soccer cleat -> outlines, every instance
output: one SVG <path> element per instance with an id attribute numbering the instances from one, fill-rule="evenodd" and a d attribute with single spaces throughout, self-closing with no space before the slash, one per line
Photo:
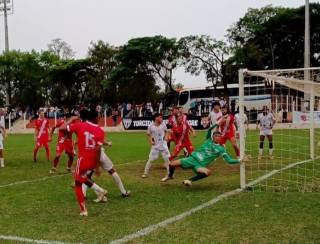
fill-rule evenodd
<path id="1" fill-rule="evenodd" d="M 49 174 L 55 174 L 57 169 L 56 168 L 52 168 L 49 172 Z"/>
<path id="2" fill-rule="evenodd" d="M 66 169 L 67 173 L 71 173 L 71 168 L 67 167 Z"/>
<path id="3" fill-rule="evenodd" d="M 124 193 L 122 193 L 122 197 L 125 198 L 130 196 L 131 195 L 131 191 L 127 191 Z"/>
<path id="4" fill-rule="evenodd" d="M 87 217 L 88 216 L 88 212 L 86 211 L 81 211 L 80 213 L 80 217 L 81 216 Z"/>
<path id="5" fill-rule="evenodd" d="M 173 178 L 174 177 L 167 176 L 163 178 L 162 177 L 161 182 L 165 182 L 169 180 L 172 180 Z"/>
<path id="6" fill-rule="evenodd" d="M 258 160 L 261 160 L 262 159 L 262 155 L 259 155 L 258 158 Z"/>
<path id="7" fill-rule="evenodd" d="M 140 177 L 145 178 L 149 177 L 146 175 L 148 174 L 144 174 Z"/>
<path id="8" fill-rule="evenodd" d="M 106 196 L 101 197 L 103 198 L 99 197 L 97 199 L 93 200 L 95 203 L 106 203 L 108 200 Z"/>
<path id="9" fill-rule="evenodd" d="M 272 160 L 274 159 L 274 156 L 273 155 L 269 155 L 269 159 Z"/>
<path id="10" fill-rule="evenodd" d="M 192 182 L 189 180 L 184 180 L 183 183 L 184 185 L 189 187 L 192 186 Z"/>
<path id="11" fill-rule="evenodd" d="M 94 200 L 94 202 L 99 203 L 103 202 L 107 202 L 107 196 L 106 198 L 107 192 L 106 190 L 102 190 L 104 191 L 100 193 L 98 193 L 98 195 L 97 199 Z"/>

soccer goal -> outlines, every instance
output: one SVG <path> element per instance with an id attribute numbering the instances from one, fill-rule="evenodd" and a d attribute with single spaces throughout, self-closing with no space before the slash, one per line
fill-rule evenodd
<path id="1" fill-rule="evenodd" d="M 240 153 L 243 160 L 240 167 L 240 179 L 241 187 L 257 191 L 292 191 L 311 192 L 320 190 L 320 68 L 252 71 L 245 69 L 239 70 L 239 98 L 238 103 L 240 123 Z"/>

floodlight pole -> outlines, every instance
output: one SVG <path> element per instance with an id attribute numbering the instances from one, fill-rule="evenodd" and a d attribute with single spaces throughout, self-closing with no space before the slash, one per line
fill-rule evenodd
<path id="1" fill-rule="evenodd" d="M 7 4 L 7 0 L 3 0 L 4 6 L 3 10 L 4 12 L 4 19 L 5 37 L 5 53 L 9 51 L 9 45 L 8 28 L 8 21 Z M 6 80 L 6 106 L 8 107 L 10 104 L 10 86 L 9 81 Z"/>
<path id="2" fill-rule="evenodd" d="M 8 52 L 9 50 L 9 44 L 8 29 L 8 18 L 7 14 L 8 16 L 7 11 L 7 0 L 3 0 L 4 4 L 4 17 L 5 33 L 5 52 Z"/>

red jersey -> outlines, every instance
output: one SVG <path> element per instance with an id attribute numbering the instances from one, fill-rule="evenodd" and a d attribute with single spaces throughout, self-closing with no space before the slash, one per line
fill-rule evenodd
<path id="1" fill-rule="evenodd" d="M 187 123 L 183 123 L 181 124 L 176 124 L 172 129 L 174 136 L 174 137 L 176 140 L 176 144 L 182 145 L 186 145 L 191 144 L 190 137 L 189 137 L 191 129 L 191 126 Z"/>
<path id="2" fill-rule="evenodd" d="M 226 115 L 224 115 L 220 121 L 221 121 L 219 125 L 220 127 L 220 132 L 224 135 L 222 136 L 226 135 L 231 136 L 231 137 L 235 135 L 235 123 L 234 125 L 235 120 L 234 116 L 230 114 Z M 226 127 L 227 120 L 228 118 L 230 119 L 229 124 L 227 128 Z"/>
<path id="3" fill-rule="evenodd" d="M 45 118 L 43 119 L 38 118 L 35 123 L 35 127 L 38 131 L 37 141 L 38 140 L 48 140 L 49 136 L 49 120 Z"/>
<path id="4" fill-rule="evenodd" d="M 170 115 L 168 119 L 168 125 L 173 127 L 176 126 L 177 126 L 177 120 L 175 115 Z M 187 121 L 187 117 L 184 113 L 183 115 L 183 123 L 188 123 Z"/>
<path id="5" fill-rule="evenodd" d="M 58 133 L 58 143 L 71 142 L 72 142 L 72 137 L 69 133 L 65 133 L 65 132 L 59 130 Z M 57 121 L 56 128 L 58 128 L 64 124 L 65 122 L 65 120 L 64 119 L 60 119 Z"/>
<path id="6" fill-rule="evenodd" d="M 78 146 L 79 158 L 83 158 L 87 160 L 97 160 L 97 152 L 98 154 L 97 147 L 98 145 L 102 146 L 104 142 L 104 136 L 105 138 L 104 132 L 98 125 L 88 122 L 78 122 L 80 123 L 76 123 L 69 125 L 68 125 L 67 129 L 71 134 L 74 133 L 77 135 L 78 141 Z"/>

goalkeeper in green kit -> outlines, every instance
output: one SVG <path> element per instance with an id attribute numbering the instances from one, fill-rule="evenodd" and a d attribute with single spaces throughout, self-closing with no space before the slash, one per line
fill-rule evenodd
<path id="1" fill-rule="evenodd" d="M 235 164 L 240 163 L 240 159 L 233 159 L 226 151 L 225 147 L 219 144 L 221 136 L 220 132 L 215 129 L 219 126 L 216 124 L 209 128 L 207 133 L 206 140 L 199 149 L 195 150 L 189 157 L 180 159 L 175 161 L 171 162 L 169 166 L 169 174 L 160 181 L 165 182 L 173 178 L 175 168 L 180 167 L 184 169 L 193 169 L 196 175 L 187 180 L 183 180 L 183 184 L 187 186 L 191 186 L 193 181 L 196 181 L 207 177 L 211 174 L 211 170 L 207 168 L 211 164 L 218 158 L 221 156 L 227 163 L 231 164 Z"/>

